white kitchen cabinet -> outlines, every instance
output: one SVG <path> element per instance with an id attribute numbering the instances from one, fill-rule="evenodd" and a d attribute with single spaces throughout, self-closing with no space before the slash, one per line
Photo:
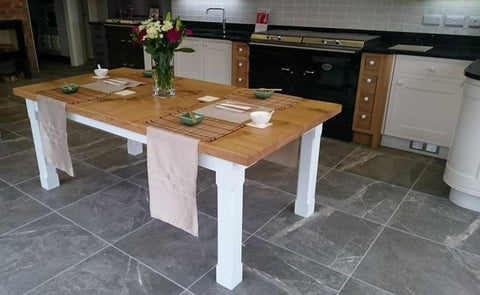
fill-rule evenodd
<path id="1" fill-rule="evenodd" d="M 442 147 L 450 147 L 461 104 L 464 78 L 463 73 L 464 68 L 471 62 L 467 61 L 414 56 L 406 56 L 398 55 L 396 58 L 385 123 L 384 134 L 400 138 L 435 144 Z"/>
<path id="2" fill-rule="evenodd" d="M 230 85 L 231 83 L 231 57 L 232 45 L 231 41 L 210 39 L 194 38 L 185 38 L 180 47 L 189 47 L 194 49 L 195 53 L 188 53 L 176 52 L 174 61 L 175 65 L 175 75 L 188 78 L 196 79 L 223 84 Z"/>

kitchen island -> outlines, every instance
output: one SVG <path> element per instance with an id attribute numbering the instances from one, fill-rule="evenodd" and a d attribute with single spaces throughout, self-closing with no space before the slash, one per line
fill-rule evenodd
<path id="1" fill-rule="evenodd" d="M 273 126 L 263 129 L 259 129 L 247 126 L 211 142 L 200 141 L 198 146 L 199 158 L 199 166 L 216 171 L 216 181 L 218 193 L 218 229 L 217 282 L 232 290 L 242 279 L 241 237 L 242 233 L 243 187 L 245 176 L 245 169 L 301 136 L 301 145 L 295 214 L 305 217 L 310 216 L 314 211 L 317 167 L 322 127 L 323 123 L 341 111 L 341 105 L 311 100 L 305 100 L 284 110 L 276 111 L 272 118 Z M 146 143 L 146 135 L 147 121 L 181 109 L 195 110 L 206 105 L 197 99 L 207 95 L 223 98 L 240 88 L 201 81 L 182 78 L 176 78 L 176 95 L 170 98 L 160 99 L 152 97 L 150 79 L 143 78 L 141 71 L 123 68 L 110 71 L 110 78 L 127 77 L 148 83 L 131 89 L 136 93 L 123 97 L 113 94 L 97 99 L 76 104 L 66 104 L 67 117 L 74 121 L 124 137 L 128 139 L 128 152 L 132 154 L 142 153 L 142 143 Z M 31 125 L 42 187 L 49 190 L 60 185 L 56 169 L 45 163 L 41 142 L 38 120 L 38 106 L 36 100 L 36 93 L 43 90 L 55 89 L 64 83 L 63 79 L 14 88 L 14 94 L 25 98 Z M 68 78 L 67 81 L 81 85 L 97 81 L 90 74 Z"/>

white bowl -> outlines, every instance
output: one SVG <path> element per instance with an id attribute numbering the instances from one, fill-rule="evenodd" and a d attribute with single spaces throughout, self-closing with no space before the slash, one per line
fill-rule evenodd
<path id="1" fill-rule="evenodd" d="M 95 69 L 94 72 L 96 76 L 103 77 L 107 75 L 109 70 L 104 68 L 100 69 Z"/>
<path id="2" fill-rule="evenodd" d="M 267 124 L 271 118 L 272 114 L 271 112 L 263 111 L 255 111 L 250 113 L 250 116 L 254 124 L 258 126 L 263 126 Z"/>

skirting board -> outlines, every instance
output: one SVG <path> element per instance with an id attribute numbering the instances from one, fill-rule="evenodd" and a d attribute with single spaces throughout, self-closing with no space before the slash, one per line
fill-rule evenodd
<path id="1" fill-rule="evenodd" d="M 380 145 L 406 151 L 429 156 L 443 159 L 447 159 L 448 155 L 449 149 L 445 147 L 440 147 L 439 152 L 438 154 L 430 153 L 413 149 L 410 148 L 410 140 L 390 136 L 386 135 L 382 135 L 382 137 Z"/>

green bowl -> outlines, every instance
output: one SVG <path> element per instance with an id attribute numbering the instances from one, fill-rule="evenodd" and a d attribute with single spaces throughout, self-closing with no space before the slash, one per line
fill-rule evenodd
<path id="1" fill-rule="evenodd" d="M 143 76 L 148 77 L 152 77 L 152 71 L 150 70 L 145 70 L 142 72 Z"/>
<path id="2" fill-rule="evenodd" d="M 180 121 L 184 124 L 190 126 L 194 126 L 198 124 L 203 120 L 204 116 L 200 114 L 196 113 L 193 113 L 195 117 L 196 121 L 197 122 L 193 122 L 192 118 L 191 118 L 189 113 L 188 112 L 179 116 Z"/>
<path id="3" fill-rule="evenodd" d="M 269 98 L 273 93 L 273 91 L 267 90 L 255 90 L 254 93 L 254 95 L 256 98 L 263 99 Z"/>
<path id="4" fill-rule="evenodd" d="M 70 89 L 64 84 L 59 87 L 62 92 L 66 94 L 71 94 L 77 92 L 79 87 L 78 85 L 71 83 L 67 85 L 71 86 L 70 87 Z"/>

